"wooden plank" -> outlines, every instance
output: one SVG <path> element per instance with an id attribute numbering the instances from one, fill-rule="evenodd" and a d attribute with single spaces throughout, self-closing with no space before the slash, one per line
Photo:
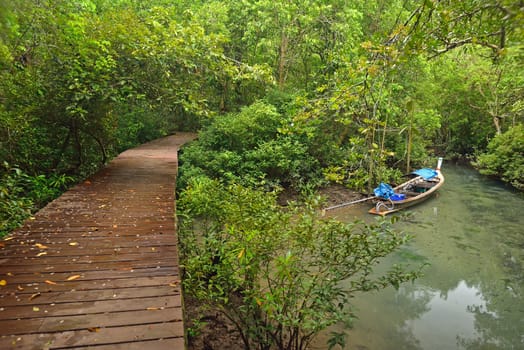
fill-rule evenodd
<path id="1" fill-rule="evenodd" d="M 166 295 L 150 297 L 135 297 L 127 299 L 121 297 L 121 295 L 117 295 L 113 300 L 87 300 L 63 303 L 42 303 L 42 299 L 34 298 L 34 304 L 25 305 L 5 306 L 2 309 L 2 319 L 7 320 L 28 319 L 52 316 L 60 316 L 67 317 L 75 315 L 121 311 L 159 310 L 166 308 L 170 308 L 181 307 L 181 303 L 180 298 L 175 298 L 174 295 Z"/>
<path id="2" fill-rule="evenodd" d="M 115 269 L 92 271 L 86 271 L 82 273 L 81 281 L 85 282 L 99 280 L 131 278 L 153 276 L 173 275 L 173 276 L 177 275 L 177 270 L 175 265 L 170 266 L 144 267 L 133 268 L 132 266 Z M 69 283 L 68 279 L 73 274 L 77 272 L 75 271 L 64 273 L 58 273 L 48 272 L 24 274 L 10 276 L 6 282 L 10 284 L 37 283 L 44 283 L 47 281 L 52 281 L 56 283 Z M 54 284 L 47 283 L 52 287 Z"/>
<path id="3" fill-rule="evenodd" d="M 176 266 L 178 261 L 177 257 L 163 257 L 151 258 L 147 260 L 105 261 L 100 261 L 96 262 L 90 261 L 83 263 L 69 262 L 65 264 L 62 262 L 56 262 L 52 265 L 46 264 L 40 264 L 35 259 L 32 264 L 25 264 L 23 265 L 10 262 L 3 265 L 5 271 L 6 271 L 12 275 L 18 276 L 24 274 L 30 274 L 47 272 L 62 273 L 79 273 L 97 270 L 113 270 L 147 268 L 155 268 L 159 266 L 165 267 L 170 266 Z M 9 278 L 9 276 L 3 276 L 0 273 L 0 278 Z"/>
<path id="4" fill-rule="evenodd" d="M 44 252 L 46 257 L 54 256 L 75 257 L 89 255 L 89 256 L 102 255 L 116 255 L 139 254 L 144 254 L 160 252 L 176 252 L 176 245 L 175 243 L 167 245 L 143 245 L 132 247 L 122 247 L 118 246 L 112 247 L 91 249 L 88 251 L 70 248 L 66 248 L 55 251 L 53 250 Z M 37 258 L 40 251 L 31 251 L 32 255 L 27 256 L 29 250 L 22 248 L 9 250 L 4 254 L 0 254 L 0 258 L 20 257 L 18 256 L 26 257 L 24 256 Z"/>
<path id="5" fill-rule="evenodd" d="M 0 320 L 0 336 L 9 335 L 36 334 L 43 333 L 83 330 L 87 330 L 90 328 L 97 328 L 123 326 L 129 326 L 146 325 L 161 322 L 176 322 L 182 320 L 182 308 L 167 308 L 159 310 L 150 310 L 128 311 L 93 314 L 75 315 L 66 317 L 58 316 L 51 316 L 27 319 L 7 320 Z M 181 336 L 184 333 L 172 335 Z"/>
<path id="6" fill-rule="evenodd" d="M 168 284 L 149 286 L 104 289 L 86 290 L 79 291 L 77 290 L 37 292 L 30 290 L 17 291 L 10 293 L 0 295 L 1 303 L 3 309 L 13 306 L 28 305 L 35 306 L 49 304 L 57 304 L 77 302 L 83 301 L 88 302 L 92 301 L 130 299 L 134 298 L 172 296 L 180 296 L 181 293 L 178 281 L 173 281 Z"/>
<path id="7" fill-rule="evenodd" d="M 10 257 L 9 259 L 0 257 L 0 263 L 7 271 L 9 266 L 31 266 L 37 264 L 45 266 L 60 264 L 87 264 L 111 262 L 124 262 L 161 259 L 178 259 L 178 255 L 174 246 L 172 250 L 165 249 L 145 252 L 138 254 L 133 253 L 123 254 L 99 255 L 86 256 L 82 255 L 64 256 L 47 254 L 39 257 L 31 256 L 18 256 Z"/>
<path id="8" fill-rule="evenodd" d="M 162 350 L 180 350 L 185 348 L 184 340 L 181 338 L 172 338 L 170 339 L 162 339 L 155 341 L 136 342 L 116 344 L 112 344 L 103 346 L 89 347 L 89 349 L 102 350 L 143 350 L 147 349 Z M 80 349 L 85 349 L 83 348 L 77 348 Z"/>
<path id="9" fill-rule="evenodd" d="M 71 237 L 66 240 L 56 242 L 42 243 L 36 240 L 28 240 L 19 245 L 13 244 L 9 245 L 14 249 L 21 249 L 27 252 L 33 252 L 35 255 L 41 252 L 51 250 L 56 250 L 70 252 L 78 251 L 86 248 L 93 249 L 101 249 L 114 247 L 123 248 L 155 247 L 166 244 L 176 246 L 173 237 L 159 237 L 153 240 L 149 240 L 147 236 L 143 237 L 135 235 L 133 239 L 122 239 L 122 241 L 118 240 L 119 236 L 109 239 L 97 240 L 83 239 L 80 237 Z M 47 245 L 48 243 L 51 248 L 41 250 L 33 245 L 37 243 Z M 114 241 L 120 241 L 117 243 Z"/>
<path id="10" fill-rule="evenodd" d="M 182 334 L 183 330 L 179 322 L 168 322 L 164 323 L 156 323 L 147 325 L 115 327 L 100 328 L 96 328 L 89 330 L 67 331 L 59 333 L 28 334 L 22 335 L 16 335 L 0 337 L 0 349 L 26 349 L 30 348 L 41 349 L 66 349 L 93 346 L 97 349 L 109 348 L 113 349 L 118 348 L 131 349 L 135 346 L 140 346 L 139 349 L 167 349 L 169 345 L 171 350 L 182 349 L 184 345 L 184 339 L 180 337 L 173 338 L 173 334 Z"/>
<path id="11" fill-rule="evenodd" d="M 131 278 L 117 279 L 97 280 L 86 283 L 83 281 L 74 280 L 67 283 L 59 284 L 50 286 L 50 285 L 43 283 L 11 284 L 1 289 L 3 295 L 12 295 L 16 296 L 24 294 L 32 294 L 40 292 L 59 292 L 103 290 L 130 288 L 141 286 L 145 287 L 156 286 L 164 286 L 172 283 L 178 281 L 177 276 L 169 275 L 165 275 L 161 276 L 152 276 Z M 18 290 L 18 286 L 24 288 L 23 292 Z"/>

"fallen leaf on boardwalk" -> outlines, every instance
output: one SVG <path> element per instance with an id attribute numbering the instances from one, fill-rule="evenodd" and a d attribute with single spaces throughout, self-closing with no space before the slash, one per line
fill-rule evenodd
<path id="1" fill-rule="evenodd" d="M 80 243 L 76 242 L 70 242 L 69 245 L 72 246 L 76 246 Z"/>
<path id="2" fill-rule="evenodd" d="M 175 281 L 168 284 L 170 285 L 168 286 L 173 287 L 177 287 L 179 282 L 180 281 Z"/>
<path id="3" fill-rule="evenodd" d="M 115 224 L 111 227 L 116 228 L 119 226 Z"/>
<path id="4" fill-rule="evenodd" d="M 5 246 L 5 244 L 4 243 L 0 243 L 0 248 L 4 248 Z"/>
<path id="5" fill-rule="evenodd" d="M 149 307 L 145 310 L 152 311 L 154 311 L 163 309 L 164 308 L 154 307 Z"/>
<path id="6" fill-rule="evenodd" d="M 10 277 L 14 276 L 14 274 L 10 272 L 9 273 L 8 271 L 7 276 L 11 276 Z"/>
<path id="7" fill-rule="evenodd" d="M 36 243 L 34 246 L 38 247 L 40 249 L 47 249 L 48 247 L 39 243 Z"/>
<path id="8" fill-rule="evenodd" d="M 100 328 L 98 327 L 91 327 L 86 329 L 90 332 L 99 332 L 100 330 Z"/>
<path id="9" fill-rule="evenodd" d="M 69 281 L 75 280 L 81 277 L 81 275 L 74 275 L 69 277 L 68 276 L 67 281 Z"/>
<path id="10" fill-rule="evenodd" d="M 45 280 L 44 282 L 51 285 L 55 285 L 58 283 L 49 280 Z"/>
<path id="11" fill-rule="evenodd" d="M 39 256 L 47 255 L 47 252 L 41 252 L 37 254 L 36 257 L 41 257 Z"/>
<path id="12" fill-rule="evenodd" d="M 36 312 L 40 311 L 39 307 L 35 307 L 37 306 L 33 307 L 33 311 Z"/>
<path id="13" fill-rule="evenodd" d="M 25 289 L 19 285 L 18 284 L 17 288 L 19 291 L 23 291 Z"/>
<path id="14" fill-rule="evenodd" d="M 32 300 L 42 295 L 41 294 L 40 292 L 37 293 L 35 293 L 30 296 L 29 300 Z"/>
<path id="15" fill-rule="evenodd" d="M 14 239 L 14 237 L 12 236 L 10 237 L 8 237 L 4 239 L 4 241 L 8 241 Z"/>
<path id="16" fill-rule="evenodd" d="M 0 286 L 4 286 L 7 285 L 7 281 L 5 280 L 0 280 Z"/>

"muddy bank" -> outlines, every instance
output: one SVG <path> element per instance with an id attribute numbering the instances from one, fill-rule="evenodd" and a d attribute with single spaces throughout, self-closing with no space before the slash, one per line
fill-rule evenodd
<path id="1" fill-rule="evenodd" d="M 319 195 L 324 199 L 323 207 L 328 207 L 361 199 L 367 197 L 365 194 L 349 189 L 342 185 L 338 184 L 331 184 L 318 190 L 317 193 Z M 300 201 L 300 196 L 296 191 L 290 190 L 284 190 L 278 197 L 278 204 L 285 206 L 292 201 Z"/>
<path id="2" fill-rule="evenodd" d="M 337 184 L 333 184 L 319 190 L 319 194 L 323 196 L 326 201 L 325 206 L 327 207 L 349 202 L 358 200 L 367 197 L 366 195 L 360 192 L 354 191 L 349 189 L 342 185 Z"/>

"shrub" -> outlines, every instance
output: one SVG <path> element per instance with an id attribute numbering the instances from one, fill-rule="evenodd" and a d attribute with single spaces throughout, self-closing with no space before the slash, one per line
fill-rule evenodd
<path id="1" fill-rule="evenodd" d="M 30 216 L 33 205 L 33 201 L 25 195 L 29 186 L 30 182 L 29 178 L 19 168 L 12 168 L 6 163 L 4 163 L 4 167 L 0 181 L 0 236 L 4 236 L 12 230 L 18 227 L 26 218 Z"/>
<path id="2" fill-rule="evenodd" d="M 48 176 L 41 175 L 33 176 L 28 175 L 16 167 L 11 167 L 8 163 L 4 162 L 0 180 L 0 237 L 6 234 L 18 227 L 35 211 L 39 209 L 52 200 L 60 195 L 75 179 L 71 177 L 60 174 L 52 174 Z"/>
<path id="3" fill-rule="evenodd" d="M 373 274 L 373 268 L 380 259 L 405 242 L 409 238 L 393 231 L 387 224 L 367 225 L 361 222 L 346 224 L 334 220 L 322 218 L 312 205 L 302 208 L 292 206 L 284 210 L 276 204 L 276 194 L 251 189 L 235 184 L 224 186 L 214 180 L 200 178 L 191 181 L 187 189 L 182 193 L 178 202 L 180 224 L 181 256 L 184 268 L 183 283 L 185 292 L 191 294 L 203 308 L 222 313 L 235 325 L 243 340 L 246 349 L 304 349 L 319 332 L 334 324 L 354 317 L 347 301 L 357 292 L 375 290 L 391 286 L 398 287 L 401 282 L 414 279 L 418 274 L 395 267 L 382 275 Z M 343 338 L 338 333 L 330 343 L 330 347 L 343 344 Z"/>
<path id="4" fill-rule="evenodd" d="M 190 179 L 196 175 L 204 175 L 227 182 L 234 182 L 253 187 L 262 186 L 270 190 L 281 186 L 292 187 L 298 190 L 307 183 L 317 181 L 321 178 L 318 163 L 309 152 L 307 145 L 298 140 L 296 136 L 279 134 L 279 127 L 287 122 L 272 106 L 262 102 L 258 102 L 245 108 L 240 112 L 217 117 L 211 124 L 200 133 L 199 139 L 183 149 L 180 155 L 181 164 L 178 181 L 178 188 L 182 189 L 186 187 Z"/>
<path id="5" fill-rule="evenodd" d="M 511 128 L 504 133 L 496 136 L 491 140 L 487 148 L 487 152 L 480 155 L 474 163 L 474 166 L 478 168 L 481 174 L 495 176 L 512 185 L 518 189 L 524 190 L 524 126 L 521 124 Z"/>

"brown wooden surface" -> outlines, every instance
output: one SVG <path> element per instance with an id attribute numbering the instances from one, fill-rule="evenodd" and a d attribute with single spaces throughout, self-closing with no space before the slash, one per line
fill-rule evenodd
<path id="1" fill-rule="evenodd" d="M 22 227 L 0 242 L 0 349 L 181 349 L 185 348 L 176 236 L 174 218 L 174 189 L 177 170 L 177 151 L 180 145 L 194 138 L 193 134 L 180 133 L 141 146 L 123 153 L 90 179 L 76 186 L 40 211 Z"/>

